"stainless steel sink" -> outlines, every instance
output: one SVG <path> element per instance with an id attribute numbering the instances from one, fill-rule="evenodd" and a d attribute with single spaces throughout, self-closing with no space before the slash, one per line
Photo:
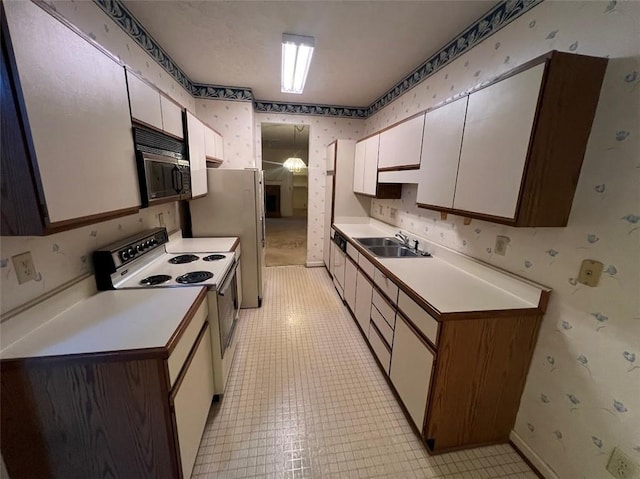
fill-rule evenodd
<path id="1" fill-rule="evenodd" d="M 376 256 L 388 258 L 391 257 L 416 257 L 419 255 L 410 249 L 399 245 L 394 246 L 372 246 L 368 247 L 369 251 Z"/>
<path id="2" fill-rule="evenodd" d="M 364 238 L 355 238 L 359 243 L 366 247 L 371 247 L 394 246 L 400 246 L 400 242 L 394 238 L 386 237 L 368 237 Z"/>

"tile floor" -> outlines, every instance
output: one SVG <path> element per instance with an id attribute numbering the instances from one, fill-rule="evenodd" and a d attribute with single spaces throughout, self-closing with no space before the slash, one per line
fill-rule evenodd
<path id="1" fill-rule="evenodd" d="M 288 267 L 267 268 L 265 297 L 262 309 L 242 310 L 238 332 L 241 339 L 225 396 L 211 411 L 193 472 L 193 478 L 429 478 L 537 478 L 510 445 L 493 446 L 430 457 L 410 426 L 353 320 L 339 299 L 324 268 Z"/>

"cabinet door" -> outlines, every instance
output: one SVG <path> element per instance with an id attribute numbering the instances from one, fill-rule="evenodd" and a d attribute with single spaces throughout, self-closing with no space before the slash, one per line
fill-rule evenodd
<path id="1" fill-rule="evenodd" d="M 178 138 L 182 139 L 184 138 L 182 108 L 169 99 L 162 95 L 161 94 L 160 99 L 162 118 L 162 129 L 166 132 Z"/>
<path id="2" fill-rule="evenodd" d="M 122 67 L 32 2 L 4 2 L 4 7 L 12 44 L 43 192 L 50 224 L 81 219 L 138 207 L 140 201 L 125 72 Z"/>
<path id="3" fill-rule="evenodd" d="M 334 281 L 337 285 L 339 290 L 342 290 L 342 295 L 344 294 L 345 274 L 345 267 L 346 259 L 345 254 L 340 248 L 336 246 L 334 257 Z"/>
<path id="4" fill-rule="evenodd" d="M 357 272 L 356 290 L 356 294 L 354 314 L 358 323 L 365 334 L 368 334 L 371 310 L 373 286 L 366 276 L 360 271 Z"/>
<path id="5" fill-rule="evenodd" d="M 337 142 L 333 142 L 327 147 L 326 154 L 326 171 L 329 172 L 335 171 L 335 164 L 336 154 Z"/>
<path id="6" fill-rule="evenodd" d="M 366 140 L 356 143 L 355 150 L 354 166 L 353 189 L 354 193 L 364 193 L 364 174 L 366 151 Z"/>
<path id="7" fill-rule="evenodd" d="M 216 133 L 210 128 L 205 125 L 204 128 L 205 152 L 206 157 L 213 158 L 217 158 L 216 151 L 216 139 L 215 137 Z"/>
<path id="8" fill-rule="evenodd" d="M 396 321 L 390 370 L 390 378 L 397 392 L 404 404 L 418 430 L 422 431 L 426 410 L 434 359 L 434 355 L 422 340 L 409 326 L 401 315 L 398 315 Z"/>
<path id="9" fill-rule="evenodd" d="M 207 192 L 207 179 L 206 168 L 205 145 L 205 127 L 202 122 L 189 112 L 186 113 L 187 121 L 188 146 L 191 176 L 191 181 L 192 197 L 204 196 Z"/>
<path id="10" fill-rule="evenodd" d="M 545 64 L 541 64 L 532 68 L 471 94 L 468 103 L 454 203 L 455 209 L 511 219 L 515 218 L 519 194 L 532 131 Z"/>
<path id="11" fill-rule="evenodd" d="M 378 159 L 378 157 L 380 135 L 376 135 L 366 140 L 365 159 L 364 163 L 363 186 L 363 193 L 368 195 L 375 196 L 377 192 Z"/>
<path id="12" fill-rule="evenodd" d="M 330 254 L 329 261 L 330 259 L 329 267 L 329 271 L 332 277 L 333 277 L 334 273 L 334 268 L 335 256 L 337 247 L 330 237 L 329 241 L 330 243 L 329 250 L 330 248 Z"/>
<path id="13" fill-rule="evenodd" d="M 131 117 L 147 125 L 163 130 L 161 99 L 160 93 L 154 88 L 146 83 L 131 72 L 127 71 L 127 80 L 131 110 Z"/>
<path id="14" fill-rule="evenodd" d="M 216 132 L 214 132 L 215 150 L 216 158 L 220 160 L 224 161 L 224 143 L 222 135 Z"/>
<path id="15" fill-rule="evenodd" d="M 403 122 L 381 133 L 380 137 L 378 161 L 378 168 L 382 169 L 387 168 L 409 167 L 410 166 L 417 167 L 421 162 L 421 151 L 425 116 L 424 114 L 414 118 Z"/>
<path id="16" fill-rule="evenodd" d="M 345 265 L 345 273 L 344 288 L 345 300 L 351 311 L 355 311 L 356 296 L 357 268 L 353 262 L 349 259 L 347 259 Z"/>
<path id="17" fill-rule="evenodd" d="M 214 384 L 211 342 L 208 323 L 201 332 L 190 363 L 182 381 L 179 385 L 173 401 L 183 478 L 190 478 L 214 394 Z"/>
<path id="18" fill-rule="evenodd" d="M 468 97 L 465 97 L 426 114 L 416 201 L 419 204 L 452 208 L 460 155 Z"/>

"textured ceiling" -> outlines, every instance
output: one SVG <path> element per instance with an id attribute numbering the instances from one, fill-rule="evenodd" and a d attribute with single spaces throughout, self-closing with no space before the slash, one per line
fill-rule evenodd
<path id="1" fill-rule="evenodd" d="M 498 1 L 322 1 L 151 1 L 126 0 L 124 4 L 194 82 L 252 88 L 256 99 L 262 100 L 354 106 L 368 106 L 436 51 L 495 5 Z M 304 93 L 300 95 L 280 93 L 280 44 L 282 32 L 314 36 L 316 48 Z"/>

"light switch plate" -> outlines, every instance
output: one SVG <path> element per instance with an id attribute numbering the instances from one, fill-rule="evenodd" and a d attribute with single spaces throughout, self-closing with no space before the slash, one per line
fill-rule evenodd
<path id="1" fill-rule="evenodd" d="M 13 256 L 12 259 L 13 264 L 19 284 L 22 284 L 31 280 L 35 279 L 37 273 L 33 262 L 32 257 L 30 252 L 26 252 L 21 254 Z"/>
<path id="2" fill-rule="evenodd" d="M 586 259 L 582 261 L 581 267 L 579 272 L 578 281 L 583 284 L 593 287 L 597 286 L 599 282 L 603 269 L 603 263 L 595 260 Z"/>

